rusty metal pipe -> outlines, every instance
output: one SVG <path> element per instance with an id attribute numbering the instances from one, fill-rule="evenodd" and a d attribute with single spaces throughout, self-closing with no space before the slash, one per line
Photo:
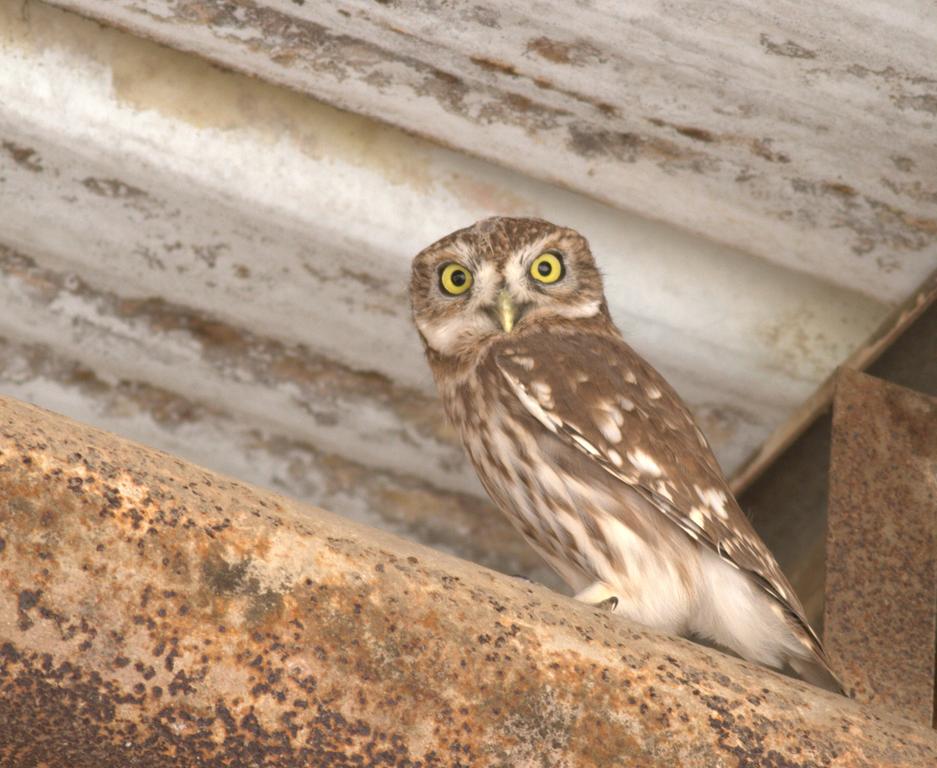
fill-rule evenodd
<path id="1" fill-rule="evenodd" d="M 513 766 L 542 765 L 611 766 L 932 766 L 937 764 L 937 737 L 934 732 L 684 641 L 658 635 L 548 591 L 297 504 L 13 400 L 0 398 L 0 765 L 137 766 Z"/>

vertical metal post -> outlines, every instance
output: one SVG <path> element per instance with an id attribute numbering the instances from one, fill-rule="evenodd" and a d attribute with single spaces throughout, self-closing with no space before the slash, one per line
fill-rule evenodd
<path id="1" fill-rule="evenodd" d="M 937 400 L 855 371 L 842 370 L 834 401 L 828 517 L 826 607 L 826 644 L 832 663 L 851 695 L 859 701 L 874 704 L 918 722 L 933 726 L 935 710 L 935 654 L 937 650 Z"/>

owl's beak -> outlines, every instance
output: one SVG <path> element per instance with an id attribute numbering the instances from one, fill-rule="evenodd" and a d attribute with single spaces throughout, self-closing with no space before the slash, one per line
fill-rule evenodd
<path id="1" fill-rule="evenodd" d="M 496 309 L 497 318 L 505 332 L 511 332 L 518 317 L 518 308 L 507 289 L 501 289 L 498 294 L 497 298 Z"/>

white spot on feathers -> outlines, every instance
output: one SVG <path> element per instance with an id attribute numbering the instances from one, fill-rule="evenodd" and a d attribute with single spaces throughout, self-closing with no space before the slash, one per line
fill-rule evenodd
<path id="1" fill-rule="evenodd" d="M 643 473 L 650 475 L 657 478 L 663 474 L 661 468 L 652 457 L 640 449 L 636 449 L 627 453 L 627 457 L 633 466 Z"/>
<path id="2" fill-rule="evenodd" d="M 550 409 L 554 407 L 554 402 L 552 396 L 552 388 L 546 383 L 540 380 L 532 382 L 531 387 L 534 395 L 542 407 Z"/>
<path id="3" fill-rule="evenodd" d="M 508 373 L 503 368 L 499 368 L 518 398 L 531 415 L 532 415 L 544 426 L 552 432 L 556 433 L 557 427 L 557 422 L 543 408 L 538 401 L 528 394 L 523 384 L 516 378 Z"/>
<path id="4" fill-rule="evenodd" d="M 694 484 L 694 489 L 701 501 L 710 509 L 723 520 L 727 520 L 729 516 L 726 506 L 728 500 L 725 492 L 718 489 L 712 488 L 704 490 Z"/>
<path id="5" fill-rule="evenodd" d="M 607 411 L 601 411 L 596 420 L 598 428 L 607 441 L 612 444 L 616 444 L 622 440 L 622 434 L 618 425 L 612 415 Z"/>
<path id="6" fill-rule="evenodd" d="M 702 508 L 697 507 L 692 507 L 688 516 L 691 521 L 700 528 L 705 528 L 705 519 Z"/>
<path id="7" fill-rule="evenodd" d="M 576 434 L 571 434 L 572 439 L 590 454 L 597 457 L 601 455 L 599 451 L 588 441 L 580 435 Z"/>

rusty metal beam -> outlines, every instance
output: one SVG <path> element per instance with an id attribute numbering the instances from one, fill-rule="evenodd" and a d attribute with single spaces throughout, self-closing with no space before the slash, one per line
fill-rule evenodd
<path id="1" fill-rule="evenodd" d="M 833 381 L 829 383 L 827 410 L 819 413 L 807 429 L 773 459 L 771 464 L 738 497 L 743 508 L 751 517 L 756 529 L 772 550 L 803 601 L 812 625 L 818 627 L 822 626 L 825 595 L 827 508 L 831 442 Z M 876 335 L 883 342 L 863 349 L 875 349 L 874 359 L 865 363 L 865 371 L 873 376 L 937 398 L 937 289 L 937 274 L 916 295 L 922 300 L 905 307 L 906 312 L 916 315 L 912 321 L 903 322 L 903 329 L 893 337 Z M 855 356 L 842 366 L 854 368 Z"/>
<path id="2" fill-rule="evenodd" d="M 657 765 L 933 766 L 937 760 L 937 734 L 691 643 L 657 635 L 545 590 L 291 502 L 13 400 L 0 399 L 0 764 L 92 766 L 239 765 L 396 765 L 400 766 Z"/>
<path id="3" fill-rule="evenodd" d="M 834 665 L 854 699 L 886 708 L 928 725 L 934 724 L 935 684 L 935 652 L 937 648 L 937 400 L 855 371 L 843 370 L 837 385 L 833 418 L 827 552 L 826 644 Z"/>
<path id="4" fill-rule="evenodd" d="M 918 289 L 891 311 L 867 340 L 851 353 L 838 369 L 833 371 L 818 388 L 759 448 L 731 477 L 732 490 L 737 496 L 743 493 L 792 445 L 810 428 L 821 415 L 829 410 L 841 368 L 862 371 L 873 365 L 886 350 L 920 317 L 937 301 L 937 270 L 935 270 Z"/>

